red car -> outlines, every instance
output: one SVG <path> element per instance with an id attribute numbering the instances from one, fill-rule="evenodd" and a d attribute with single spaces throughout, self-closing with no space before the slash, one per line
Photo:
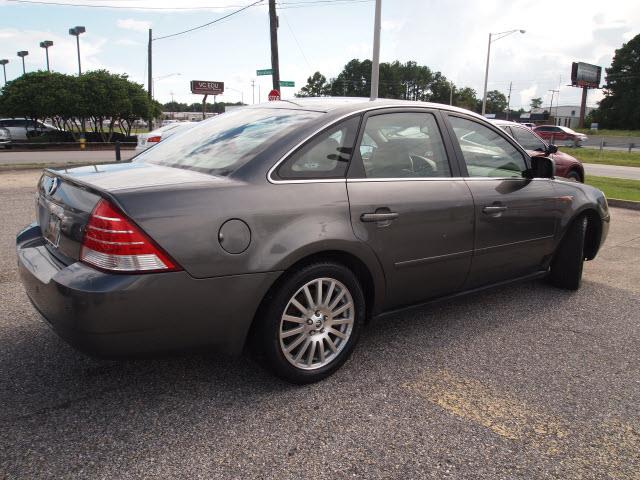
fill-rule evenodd
<path id="1" fill-rule="evenodd" d="M 578 148 L 588 137 L 581 133 L 576 132 L 567 127 L 551 125 L 543 125 L 532 128 L 540 137 L 553 143 L 562 142 L 570 143 Z"/>
<path id="2" fill-rule="evenodd" d="M 558 150 L 556 146 L 551 144 L 547 144 L 537 133 L 537 129 L 532 130 L 515 122 L 496 120 L 494 124 L 509 134 L 527 151 L 530 156 L 546 156 L 554 160 L 556 168 L 555 172 L 556 176 L 563 177 L 580 182 L 584 182 L 584 169 L 580 161 L 574 157 Z"/>

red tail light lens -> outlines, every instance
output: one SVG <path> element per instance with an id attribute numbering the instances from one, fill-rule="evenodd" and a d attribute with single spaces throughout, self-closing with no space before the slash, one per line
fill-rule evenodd
<path id="1" fill-rule="evenodd" d="M 180 270 L 179 266 L 149 237 L 120 211 L 106 200 L 102 198 L 94 208 L 85 229 L 80 255 L 81 261 L 104 270 L 123 272 L 151 272 Z"/>
<path id="2" fill-rule="evenodd" d="M 146 143 L 156 143 L 161 141 L 161 136 L 151 136 L 153 137 L 148 137 L 146 141 L 148 142 Z"/>

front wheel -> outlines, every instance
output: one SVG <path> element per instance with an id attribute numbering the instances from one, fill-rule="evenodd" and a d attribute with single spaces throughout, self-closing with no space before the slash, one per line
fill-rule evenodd
<path id="1" fill-rule="evenodd" d="M 266 311 L 261 320 L 261 330 L 259 340 L 268 363 L 277 375 L 293 383 L 302 384 L 315 382 L 323 379 L 335 372 L 348 358 L 356 343 L 365 318 L 365 303 L 362 289 L 355 275 L 345 266 L 331 262 L 322 262 L 309 265 L 289 274 L 266 302 Z"/>
<path id="2" fill-rule="evenodd" d="M 587 225 L 588 221 L 586 216 L 581 216 L 570 225 L 564 237 L 555 254 L 552 262 L 549 276 L 549 280 L 552 285 L 569 290 L 576 290 L 580 287 L 583 269 L 584 257 L 584 247 Z"/>

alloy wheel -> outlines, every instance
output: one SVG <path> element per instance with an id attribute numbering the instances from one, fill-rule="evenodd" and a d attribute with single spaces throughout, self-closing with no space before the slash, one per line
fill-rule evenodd
<path id="1" fill-rule="evenodd" d="M 281 318 L 279 332 L 280 348 L 287 361 L 296 367 L 305 370 L 315 370 L 330 364 L 346 346 L 353 330 L 355 315 L 354 302 L 351 294 L 344 284 L 334 278 L 318 278 L 308 282 L 291 297 L 285 308 Z"/>

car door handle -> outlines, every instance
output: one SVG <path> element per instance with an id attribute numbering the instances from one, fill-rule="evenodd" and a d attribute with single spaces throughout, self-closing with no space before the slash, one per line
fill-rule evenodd
<path id="1" fill-rule="evenodd" d="M 399 214 L 395 212 L 387 212 L 385 213 L 363 213 L 359 219 L 363 222 L 384 222 L 393 220 L 398 218 Z"/>
<path id="2" fill-rule="evenodd" d="M 499 213 L 503 212 L 507 210 L 507 206 L 486 206 L 481 210 L 486 214 L 492 214 Z"/>

